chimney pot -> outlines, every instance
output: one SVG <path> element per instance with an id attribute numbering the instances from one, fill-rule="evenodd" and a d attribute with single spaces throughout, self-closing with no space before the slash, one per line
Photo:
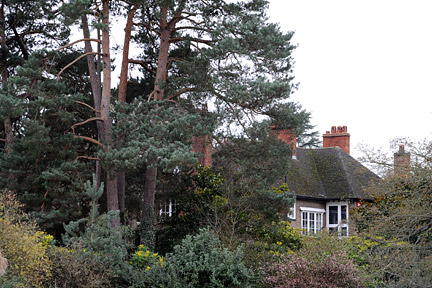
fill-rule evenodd
<path id="1" fill-rule="evenodd" d="M 338 131 L 337 130 L 336 126 L 332 126 L 331 131 L 332 134 L 334 134 Z"/>
<path id="2" fill-rule="evenodd" d="M 347 153 L 350 154 L 350 135 L 347 131 L 347 126 L 332 126 L 330 134 L 328 130 L 324 135 L 323 133 L 323 146 L 324 148 L 333 147 L 339 147 Z"/>

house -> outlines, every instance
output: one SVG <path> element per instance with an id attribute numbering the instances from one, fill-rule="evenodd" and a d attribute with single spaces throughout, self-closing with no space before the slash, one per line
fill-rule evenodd
<path id="1" fill-rule="evenodd" d="M 366 188 L 377 182 L 380 178 L 355 159 L 349 155 L 350 149 L 350 136 L 346 126 L 334 126 L 323 135 L 323 147 L 307 149 L 295 147 L 295 142 L 290 141 L 294 138 L 289 132 L 281 130 L 276 132 L 277 137 L 283 141 L 293 146 L 294 151 L 289 174 L 286 181 L 290 190 L 294 192 L 296 197 L 295 204 L 289 215 L 293 227 L 301 228 L 305 233 L 312 234 L 326 229 L 337 233 L 342 236 L 352 235 L 355 230 L 349 219 L 349 210 L 361 204 L 362 199 L 367 200 L 371 198 L 366 192 Z"/>
<path id="2" fill-rule="evenodd" d="M 294 156 L 286 161 L 291 161 L 291 168 L 286 178 L 286 182 L 290 190 L 295 193 L 295 204 L 288 215 L 291 221 L 292 227 L 301 228 L 304 233 L 313 234 L 326 229 L 337 233 L 342 236 L 352 235 L 355 231 L 354 226 L 350 223 L 349 210 L 361 204 L 361 200 L 372 200 L 365 189 L 379 181 L 379 177 L 355 159 L 349 155 L 350 151 L 350 136 L 346 126 L 334 126 L 323 135 L 323 148 L 296 148 L 296 138 L 290 129 L 282 129 L 272 126 L 272 131 L 277 138 L 292 146 Z M 210 137 L 200 136 L 192 138 L 193 151 L 200 154 L 199 163 L 205 166 L 212 166 L 212 149 Z M 175 213 L 176 203 L 172 201 L 161 202 L 159 214 L 170 216 Z"/>

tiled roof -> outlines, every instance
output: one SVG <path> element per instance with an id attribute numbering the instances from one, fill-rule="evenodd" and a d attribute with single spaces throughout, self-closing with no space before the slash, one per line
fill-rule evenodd
<path id="1" fill-rule="evenodd" d="M 348 154 L 338 147 L 332 147 L 330 148 L 325 148 L 309 149 L 297 148 L 296 159 L 292 159 L 292 164 L 288 178 L 288 185 L 291 190 L 295 191 L 296 195 L 301 196 L 328 199 L 358 199 L 362 198 L 367 199 L 371 198 L 368 194 L 365 188 L 379 180 L 379 177 L 364 166 Z"/>

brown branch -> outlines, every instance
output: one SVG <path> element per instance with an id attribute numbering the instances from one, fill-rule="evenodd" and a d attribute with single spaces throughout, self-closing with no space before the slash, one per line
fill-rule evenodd
<path id="1" fill-rule="evenodd" d="M 83 105 L 87 107 L 97 113 L 100 113 L 100 111 L 94 108 L 88 104 L 80 101 L 74 101 L 75 103 Z"/>
<path id="2" fill-rule="evenodd" d="M 85 41 L 93 41 L 98 43 L 102 43 L 101 42 L 99 39 L 89 38 L 83 38 L 68 44 L 57 49 L 56 50 L 57 52 L 64 49 L 74 45 L 74 44 Z"/>
<path id="3" fill-rule="evenodd" d="M 57 82 L 58 80 L 60 75 L 68 68 L 74 64 L 81 59 L 89 55 L 96 54 L 100 54 L 97 52 L 88 52 L 80 56 L 67 65 L 62 69 L 60 71 L 57 75 Z"/>
<path id="4" fill-rule="evenodd" d="M 182 27 L 178 27 L 174 29 L 174 32 L 181 30 L 197 30 L 201 31 L 210 32 L 210 29 L 198 27 L 192 26 L 180 26 Z M 203 22 L 199 23 L 195 23 L 198 25 L 205 23 Z"/>
<path id="5" fill-rule="evenodd" d="M 170 61 L 185 62 L 185 60 L 181 58 L 175 57 L 169 57 L 168 60 Z"/>
<path id="6" fill-rule="evenodd" d="M 99 161 L 100 159 L 96 157 L 84 156 L 77 156 L 74 161 L 74 162 L 78 162 L 79 159 L 83 159 L 94 160 Z"/>
<path id="7" fill-rule="evenodd" d="M 184 88 L 180 90 L 174 94 L 169 97 L 170 101 L 171 100 L 178 97 L 187 92 L 194 91 L 195 89 L 196 88 L 191 88 L 185 87 L 187 88 Z"/>
<path id="8" fill-rule="evenodd" d="M 156 71 L 153 69 L 147 66 L 147 65 L 153 63 L 150 61 L 145 61 L 141 60 L 129 59 L 128 61 L 129 63 L 141 65 L 145 70 L 153 74 L 156 74 Z"/>
<path id="9" fill-rule="evenodd" d="M 90 118 L 86 120 L 79 123 L 77 123 L 71 126 L 71 129 L 74 130 L 75 128 L 75 127 L 83 125 L 92 121 L 101 121 L 105 120 L 99 117 L 93 117 L 91 118 Z"/>
<path id="10" fill-rule="evenodd" d="M 188 40 L 193 42 L 202 43 L 208 45 L 209 45 L 215 42 L 214 40 L 206 40 L 197 38 L 183 37 L 175 37 L 173 38 L 169 39 L 170 43 L 174 43 L 182 41 L 184 41 Z"/>
<path id="11" fill-rule="evenodd" d="M 150 94 L 148 97 L 147 102 L 150 102 L 151 99 L 154 94 L 155 94 L 156 90 L 154 89 Z"/>
<path id="12" fill-rule="evenodd" d="M 175 12 L 175 16 L 171 19 L 167 25 L 167 26 L 171 33 L 173 32 L 176 24 L 180 21 L 182 17 L 181 18 L 182 11 L 184 8 L 186 2 L 187 1 L 183 0 L 179 3 L 177 11 Z"/>
<path id="13" fill-rule="evenodd" d="M 105 147 L 105 145 L 98 141 L 90 137 L 78 135 L 74 135 L 74 138 L 79 138 L 90 142 L 100 146 Z"/>

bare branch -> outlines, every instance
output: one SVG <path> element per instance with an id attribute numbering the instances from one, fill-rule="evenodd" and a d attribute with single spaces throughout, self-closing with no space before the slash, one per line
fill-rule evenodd
<path id="1" fill-rule="evenodd" d="M 57 49 L 56 50 L 57 52 L 74 45 L 77 43 L 85 41 L 92 41 L 96 42 L 100 44 L 102 42 L 98 39 L 90 38 L 83 38 L 68 44 Z"/>
<path id="2" fill-rule="evenodd" d="M 83 159 L 94 160 L 99 161 L 100 159 L 96 157 L 82 156 L 77 156 L 74 161 L 74 162 L 78 162 L 79 159 Z"/>
<path id="3" fill-rule="evenodd" d="M 153 74 L 156 74 L 156 71 L 152 68 L 154 67 L 149 67 L 147 66 L 153 62 L 149 61 L 145 61 L 141 60 L 129 59 L 128 62 L 134 64 L 138 64 L 142 66 L 145 70 Z"/>
<path id="4" fill-rule="evenodd" d="M 194 91 L 195 89 L 196 88 L 192 88 L 186 87 L 187 88 L 183 88 L 175 93 L 173 95 L 169 96 L 170 101 L 171 100 L 178 97 L 183 94 L 187 92 Z"/>
<path id="5" fill-rule="evenodd" d="M 169 39 L 170 43 L 174 43 L 188 40 L 193 42 L 202 43 L 208 45 L 209 45 L 215 42 L 216 41 L 211 40 L 199 39 L 200 38 L 183 37 L 174 37 L 174 38 Z"/>
<path id="6" fill-rule="evenodd" d="M 81 59 L 89 55 L 100 54 L 97 52 L 88 52 L 78 57 L 70 63 L 67 65 L 62 69 L 61 69 L 57 75 L 57 82 L 58 80 L 60 75 L 68 68 L 74 64 Z"/>
<path id="7" fill-rule="evenodd" d="M 75 103 L 83 105 L 89 108 L 95 112 L 98 113 L 100 113 L 100 111 L 94 108 L 86 103 L 79 101 L 74 101 Z"/>
<path id="8" fill-rule="evenodd" d="M 77 123 L 71 126 L 72 131 L 73 130 L 78 126 L 85 125 L 85 124 L 90 122 L 93 121 L 101 121 L 105 120 L 99 117 L 93 117 L 91 118 L 90 118 L 86 120 L 79 123 Z"/>
<path id="9" fill-rule="evenodd" d="M 90 137 L 78 135 L 74 135 L 74 138 L 80 138 L 84 140 L 88 141 L 97 145 L 104 147 L 105 145 L 98 141 Z"/>

